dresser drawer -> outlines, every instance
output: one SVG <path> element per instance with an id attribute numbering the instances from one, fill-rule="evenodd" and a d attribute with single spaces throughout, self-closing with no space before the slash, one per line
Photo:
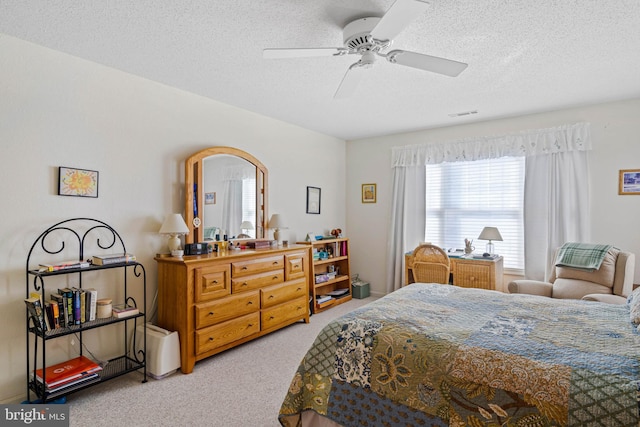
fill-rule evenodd
<path id="1" fill-rule="evenodd" d="M 491 274 L 493 269 L 493 265 L 489 263 L 476 264 L 466 263 L 458 263 L 454 275 L 454 285 L 464 287 L 488 289 L 493 289 L 493 280 L 491 280 Z"/>
<path id="2" fill-rule="evenodd" d="M 232 278 L 232 292 L 235 293 L 258 289 L 269 285 L 278 284 L 284 282 L 284 270 L 280 270 L 272 271 L 239 278 Z"/>
<path id="3" fill-rule="evenodd" d="M 260 331 L 260 314 L 256 312 L 244 316 L 196 331 L 196 338 L 195 342 L 196 348 L 196 354 L 204 353 L 234 342 L 238 340 L 257 333 Z"/>
<path id="4" fill-rule="evenodd" d="M 261 329 L 266 330 L 296 318 L 301 318 L 308 314 L 309 306 L 308 296 L 304 296 L 288 303 L 281 304 L 267 309 L 262 310 L 261 319 Z"/>
<path id="5" fill-rule="evenodd" d="M 278 285 L 271 286 L 261 289 L 260 293 L 261 295 L 261 307 L 263 308 L 272 306 L 286 302 L 297 298 L 306 296 L 308 293 L 306 279 L 299 279 L 297 280 Z"/>
<path id="6" fill-rule="evenodd" d="M 239 316 L 258 311 L 260 307 L 260 294 L 257 290 L 253 292 L 246 292 L 205 303 L 196 304 L 195 309 L 195 328 L 201 328 L 219 323 Z"/>
<path id="7" fill-rule="evenodd" d="M 236 261 L 231 264 L 232 274 L 233 278 L 244 276 L 251 275 L 268 271 L 284 269 L 284 255 L 275 255 L 277 256 L 272 256 L 243 261 Z"/>
<path id="8" fill-rule="evenodd" d="M 221 265 L 210 266 L 195 269 L 195 298 L 196 302 L 208 301 L 216 298 L 220 298 L 231 294 L 230 277 L 230 268 L 228 264 Z"/>
<path id="9" fill-rule="evenodd" d="M 306 277 L 305 259 L 305 255 L 304 251 L 299 253 L 289 254 L 285 255 L 285 274 L 286 280 L 291 280 Z"/>

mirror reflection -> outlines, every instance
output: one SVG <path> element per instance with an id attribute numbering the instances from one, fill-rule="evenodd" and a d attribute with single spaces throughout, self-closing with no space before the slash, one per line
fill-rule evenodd
<path id="1" fill-rule="evenodd" d="M 203 240 L 215 240 L 215 236 L 218 232 L 220 240 L 225 234 L 230 238 L 234 237 L 255 238 L 256 198 L 256 167 L 246 160 L 236 156 L 222 154 L 203 159 L 203 175 L 204 207 L 202 212 Z"/>

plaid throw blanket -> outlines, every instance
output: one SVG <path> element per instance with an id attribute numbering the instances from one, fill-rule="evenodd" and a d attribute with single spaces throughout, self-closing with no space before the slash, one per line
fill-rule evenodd
<path id="1" fill-rule="evenodd" d="M 577 243 L 565 243 L 559 250 L 557 256 L 555 266 L 568 267 L 590 270 L 595 270 L 599 269 L 604 258 L 607 252 L 611 249 L 612 245 Z"/>

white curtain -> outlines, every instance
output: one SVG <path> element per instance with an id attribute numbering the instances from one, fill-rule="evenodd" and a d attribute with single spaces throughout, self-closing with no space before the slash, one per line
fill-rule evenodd
<path id="1" fill-rule="evenodd" d="M 449 142 L 405 146 L 392 148 L 393 187 L 394 193 L 392 204 L 389 244 L 387 292 L 397 289 L 402 285 L 403 273 L 397 271 L 399 267 L 403 271 L 404 254 L 414 248 L 424 237 L 424 165 L 458 161 L 469 161 L 510 156 L 527 156 L 525 183 L 525 265 L 532 261 L 532 270 L 526 267 L 527 276 L 537 277 L 541 270 L 545 275 L 546 267 L 540 268 L 540 263 L 546 266 L 550 257 L 548 253 L 566 239 L 588 241 L 589 235 L 587 150 L 591 150 L 590 127 L 588 123 L 578 123 L 558 127 L 524 131 L 505 135 L 471 138 Z M 416 167 L 423 170 L 422 186 L 407 184 L 416 180 Z M 422 204 L 420 209 L 407 207 L 408 198 Z M 544 194 L 545 203 L 541 203 L 539 198 Z M 415 226 L 422 221 L 421 227 Z"/>
<path id="2" fill-rule="evenodd" d="M 404 282 L 404 255 L 408 247 L 413 249 L 424 239 L 426 206 L 425 199 L 425 168 L 421 166 L 410 166 L 406 167 L 397 167 L 393 169 L 392 186 L 393 192 L 390 231 L 387 251 L 389 263 L 387 271 L 387 293 L 400 288 Z"/>
<path id="3" fill-rule="evenodd" d="M 240 164 L 242 165 L 229 165 L 224 167 L 221 171 L 224 184 L 224 199 L 222 221 L 222 230 L 227 233 L 229 238 L 239 233 L 241 229 L 240 226 L 243 219 L 243 179 L 250 178 L 255 178 L 255 169 L 251 169 L 250 165 Z"/>
<path id="4" fill-rule="evenodd" d="M 587 151 L 569 151 L 567 152 L 527 157 L 525 169 L 524 217 L 525 235 L 525 276 L 530 279 L 545 280 L 549 278 L 554 263 L 553 256 L 556 248 L 569 241 L 590 242 L 589 183 L 589 178 Z"/>

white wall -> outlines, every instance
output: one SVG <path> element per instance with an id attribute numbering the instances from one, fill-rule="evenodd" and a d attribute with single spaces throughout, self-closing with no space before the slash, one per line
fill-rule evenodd
<path id="1" fill-rule="evenodd" d="M 166 240 L 157 234 L 165 214 L 183 211 L 183 161 L 189 154 L 214 145 L 233 146 L 249 152 L 262 161 L 269 170 L 270 201 L 269 213 L 283 213 L 288 219 L 290 240 L 302 239 L 308 230 L 323 231 L 335 227 L 346 229 L 345 208 L 345 142 L 184 92 L 0 34 L 0 194 L 2 198 L 2 219 L 0 223 L 0 311 L 2 345 L 0 351 L 0 402 L 24 400 L 26 371 L 24 309 L 26 255 L 35 238 L 49 226 L 64 219 L 83 216 L 101 219 L 119 231 L 128 247 L 146 267 L 149 302 L 156 288 L 156 267 L 152 256 L 166 250 Z M 79 167 L 99 171 L 99 199 L 57 196 L 57 166 Z M 322 187 L 322 215 L 305 214 L 306 186 Z M 70 351 L 62 338 L 59 351 Z"/>
<path id="2" fill-rule="evenodd" d="M 385 294 L 387 273 L 386 261 L 391 195 L 391 148 L 397 146 L 450 141 L 468 137 L 497 135 L 529 129 L 544 128 L 585 121 L 591 123 L 593 149 L 590 153 L 592 242 L 609 243 L 640 256 L 640 228 L 637 223 L 640 210 L 640 196 L 618 196 L 618 174 L 620 169 L 640 169 L 640 98 L 627 101 L 611 103 L 490 121 L 352 141 L 347 142 L 347 222 L 352 250 L 351 269 L 370 283 L 372 294 Z M 361 204 L 361 183 L 378 183 L 377 204 Z M 636 263 L 635 283 L 640 283 L 640 258 Z"/>

